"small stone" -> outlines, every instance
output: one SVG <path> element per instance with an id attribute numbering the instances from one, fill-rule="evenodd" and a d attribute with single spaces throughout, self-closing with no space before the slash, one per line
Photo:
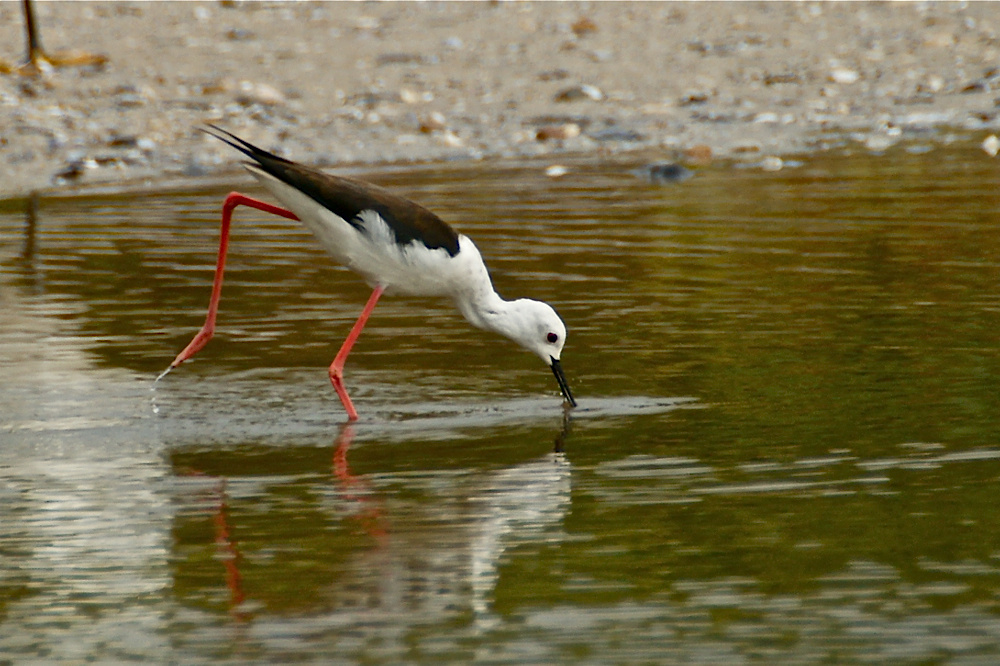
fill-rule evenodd
<path id="1" fill-rule="evenodd" d="M 981 147 L 989 156 L 994 157 L 1000 152 L 1000 139 L 995 135 L 990 135 L 985 138 L 981 144 Z"/>
<path id="2" fill-rule="evenodd" d="M 688 163 L 702 166 L 710 164 L 713 156 L 711 148 L 704 144 L 697 144 L 689 148 L 684 151 L 684 156 Z"/>
<path id="3" fill-rule="evenodd" d="M 145 103 L 144 99 L 139 95 L 134 93 L 124 93 L 116 96 L 116 106 L 123 108 L 131 108 L 143 106 Z"/>
<path id="4" fill-rule="evenodd" d="M 693 172 L 682 165 L 670 162 L 652 164 L 648 168 L 649 179 L 656 183 L 674 183 L 686 181 L 693 176 Z"/>
<path id="5" fill-rule="evenodd" d="M 446 130 L 439 135 L 439 140 L 446 146 L 454 148 L 461 147 L 463 143 L 460 137 L 451 130 Z"/>
<path id="6" fill-rule="evenodd" d="M 553 125 L 540 127 L 536 132 L 536 139 L 539 141 L 572 139 L 580 135 L 581 131 L 580 125 L 573 123 L 566 123 L 561 125 Z"/>
<path id="7" fill-rule="evenodd" d="M 383 53 L 376 57 L 376 65 L 380 66 L 402 64 L 421 64 L 425 63 L 425 59 L 420 53 Z"/>
<path id="8" fill-rule="evenodd" d="M 446 117 L 438 111 L 434 111 L 420 118 L 420 131 L 423 133 L 431 133 L 437 131 L 441 131 L 445 129 L 447 125 Z"/>
<path id="9" fill-rule="evenodd" d="M 136 145 L 138 138 L 134 135 L 126 135 L 112 134 L 108 140 L 107 145 L 111 147 L 133 147 Z"/>
<path id="10" fill-rule="evenodd" d="M 835 67 L 830 72 L 828 78 L 832 82 L 840 84 L 852 84 L 856 82 L 860 79 L 860 74 L 856 71 L 851 69 L 840 67 Z"/>
<path id="11" fill-rule="evenodd" d="M 762 159 L 759 164 L 760 168 L 765 171 L 778 171 L 783 168 L 784 164 L 781 158 L 776 156 L 767 156 Z"/>
<path id="12" fill-rule="evenodd" d="M 594 21 L 587 17 L 583 17 L 572 24 L 571 29 L 578 38 L 591 33 L 597 32 L 598 28 L 597 24 Z"/>
<path id="13" fill-rule="evenodd" d="M 570 73 L 566 69 L 558 68 L 560 69 L 549 70 L 538 73 L 538 79 L 542 81 L 550 81 L 563 80 L 569 77 Z"/>
<path id="14" fill-rule="evenodd" d="M 801 79 L 797 74 L 790 72 L 783 72 L 779 73 L 766 74 L 763 79 L 763 83 L 768 86 L 782 84 L 796 84 L 801 83 Z"/>
<path id="15" fill-rule="evenodd" d="M 864 145 L 869 151 L 879 153 L 884 151 L 896 143 L 896 139 L 886 134 L 872 134 L 864 138 Z"/>
<path id="16" fill-rule="evenodd" d="M 226 39 L 233 41 L 246 41 L 255 39 L 256 35 L 253 31 L 241 28 L 231 28 L 226 33 Z"/>
<path id="17" fill-rule="evenodd" d="M 918 93 L 935 93 L 939 92 L 944 88 L 945 82 L 942 77 L 935 75 L 930 75 L 925 80 L 918 84 L 916 89 Z"/>
<path id="18" fill-rule="evenodd" d="M 634 129 L 618 127 L 607 128 L 591 132 L 587 135 L 592 139 L 601 142 L 607 141 L 634 142 L 643 141 L 646 137 L 641 133 Z"/>
<path id="19" fill-rule="evenodd" d="M 602 91 L 595 86 L 588 84 L 580 85 L 567 88 L 557 93 L 553 99 L 557 102 L 569 102 L 587 99 L 598 101 L 604 99 L 604 95 Z"/>
<path id="20" fill-rule="evenodd" d="M 938 48 L 950 48 L 954 46 L 956 42 L 955 36 L 952 32 L 946 31 L 939 31 L 941 32 L 931 33 L 925 37 L 924 44 L 929 47 Z"/>
<path id="21" fill-rule="evenodd" d="M 81 159 L 71 159 L 64 168 L 55 174 L 56 179 L 69 180 L 74 180 L 78 178 L 83 174 L 85 170 L 98 168 L 98 162 L 91 158 L 83 158 Z"/>
<path id="22" fill-rule="evenodd" d="M 248 81 L 241 81 L 239 85 L 240 92 L 236 97 L 236 101 L 240 104 L 246 106 L 254 104 L 260 104 L 266 106 L 282 104 L 286 101 L 285 95 L 271 85 L 264 83 L 256 83 Z"/>
<path id="23" fill-rule="evenodd" d="M 686 106 L 698 105 L 706 103 L 710 96 L 708 93 L 700 92 L 691 92 L 681 97 L 678 104 L 683 107 Z"/>

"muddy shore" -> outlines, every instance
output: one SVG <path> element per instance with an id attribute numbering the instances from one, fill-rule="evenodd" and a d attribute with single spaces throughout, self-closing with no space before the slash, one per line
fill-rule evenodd
<path id="1" fill-rule="evenodd" d="M 848 145 L 878 152 L 905 140 L 929 146 L 956 141 L 984 141 L 1000 127 L 1000 3 L 477 3 L 40 2 L 35 5 L 45 48 L 86 50 L 107 57 L 103 65 L 45 68 L 34 77 L 10 71 L 0 76 L 0 198 L 105 183 L 141 186 L 169 179 L 223 175 L 239 161 L 235 152 L 197 130 L 213 122 L 293 159 L 328 166 L 543 156 L 647 151 L 680 161 L 733 160 L 780 169 L 782 157 Z M 24 56 L 21 3 L 0 2 L 0 56 L 12 71 Z"/>

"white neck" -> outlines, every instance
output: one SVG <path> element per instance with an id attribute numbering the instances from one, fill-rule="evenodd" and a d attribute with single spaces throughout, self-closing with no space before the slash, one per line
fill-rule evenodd
<path id="1" fill-rule="evenodd" d="M 456 297 L 455 301 L 458 308 L 462 314 L 472 325 L 482 329 L 496 332 L 511 338 L 512 328 L 509 324 L 512 302 L 504 300 L 493 289 L 491 284 L 488 288 L 462 294 Z"/>
<path id="2" fill-rule="evenodd" d="M 465 318 L 474 326 L 481 329 L 493 331 L 511 338 L 512 328 L 504 323 L 508 320 L 511 303 L 500 297 L 495 290 L 488 272 L 478 250 L 472 241 L 463 235 L 460 239 L 461 249 L 459 255 L 463 270 L 462 288 L 453 292 L 452 296 L 457 307 Z"/>

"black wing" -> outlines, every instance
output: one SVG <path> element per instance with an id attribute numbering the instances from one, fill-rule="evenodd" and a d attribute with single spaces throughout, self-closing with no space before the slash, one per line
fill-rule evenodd
<path id="1" fill-rule="evenodd" d="M 281 181 L 299 190 L 338 216 L 361 230 L 360 212 L 373 209 L 382 217 L 393 232 L 396 242 L 402 246 L 418 240 L 430 249 L 444 249 L 453 257 L 459 252 L 458 235 L 454 229 L 429 210 L 381 187 L 353 179 L 334 176 L 275 155 L 213 125 L 208 125 L 213 131 L 203 130 L 253 159 L 252 164 Z"/>

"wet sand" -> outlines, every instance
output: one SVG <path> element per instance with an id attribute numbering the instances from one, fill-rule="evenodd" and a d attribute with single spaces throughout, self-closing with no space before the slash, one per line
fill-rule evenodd
<path id="1" fill-rule="evenodd" d="M 731 160 L 779 169 L 787 156 L 848 146 L 879 152 L 902 140 L 932 146 L 955 141 L 980 142 L 997 132 L 1000 92 L 1000 3 L 857 4 L 853 3 L 427 3 L 43 2 L 36 5 L 43 43 L 49 50 L 80 49 L 107 56 L 104 66 L 57 68 L 29 78 L 12 72 L 0 76 L 0 197 L 103 183 L 141 187 L 169 179 L 219 176 L 234 168 L 239 155 L 197 130 L 211 122 L 294 159 L 326 166 L 548 156 L 547 165 L 571 154 L 597 155 L 642 150 L 664 160 Z M 0 57 L 13 66 L 23 57 L 21 3 L 0 2 Z"/>

